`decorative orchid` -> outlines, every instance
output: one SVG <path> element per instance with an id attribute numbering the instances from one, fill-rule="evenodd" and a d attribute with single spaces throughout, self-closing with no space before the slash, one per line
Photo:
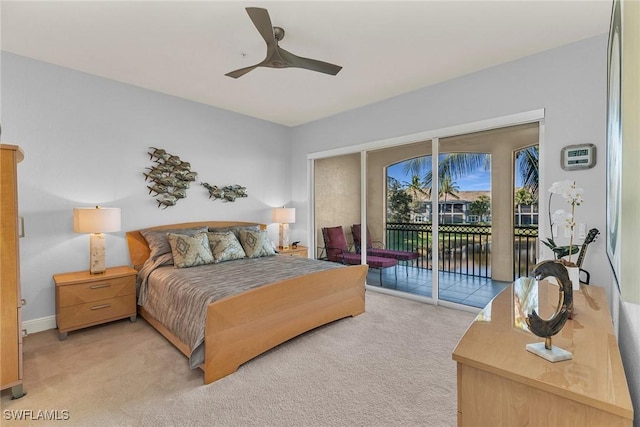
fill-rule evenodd
<path id="1" fill-rule="evenodd" d="M 549 189 L 549 219 L 552 230 L 554 225 L 561 224 L 570 228 L 570 243 L 568 247 L 564 246 L 557 246 L 552 238 L 548 238 L 544 243 L 548 247 L 555 253 L 557 258 L 561 258 L 568 255 L 569 257 L 569 262 L 571 262 L 572 254 L 577 252 L 579 247 L 573 245 L 574 229 L 576 224 L 575 219 L 575 207 L 580 205 L 583 201 L 583 194 L 584 190 L 576 185 L 575 181 L 566 180 L 562 181 L 554 182 Z M 560 208 L 551 215 L 551 201 L 554 194 L 561 196 L 571 207 L 570 213 Z"/>

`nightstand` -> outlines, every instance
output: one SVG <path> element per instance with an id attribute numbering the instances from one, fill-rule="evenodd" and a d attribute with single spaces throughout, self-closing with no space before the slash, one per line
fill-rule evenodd
<path id="1" fill-rule="evenodd" d="M 105 273 L 95 274 L 85 271 L 57 274 L 53 276 L 56 288 L 56 318 L 60 340 L 66 340 L 68 332 L 128 317 L 132 323 L 136 321 L 136 280 L 137 270 L 125 266 L 105 269 Z"/>
<path id="2" fill-rule="evenodd" d="M 291 247 L 288 248 L 290 249 L 284 249 L 278 248 L 278 252 L 283 255 L 291 256 L 295 256 L 307 258 L 308 256 L 308 248 L 304 246 L 299 245 L 295 248 Z"/>

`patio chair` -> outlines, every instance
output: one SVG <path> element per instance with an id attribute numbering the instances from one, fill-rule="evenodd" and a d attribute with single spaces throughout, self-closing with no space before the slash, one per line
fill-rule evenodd
<path id="1" fill-rule="evenodd" d="M 403 251 L 387 249 L 383 247 L 374 247 L 375 243 L 382 245 L 382 242 L 372 241 L 371 234 L 367 226 L 367 257 L 372 256 L 386 258 L 391 258 L 396 260 L 399 262 L 404 262 L 408 275 L 408 264 L 413 260 L 420 258 L 420 253 L 413 251 Z M 354 224 L 351 228 L 355 246 L 357 253 L 361 253 L 361 224 Z"/>
<path id="2" fill-rule="evenodd" d="M 330 227 L 322 228 L 322 233 L 325 245 L 326 255 L 329 261 L 337 262 L 348 265 L 360 265 L 362 260 L 361 254 L 350 252 L 348 250 L 346 240 L 342 226 Z M 366 262 L 369 267 L 380 271 L 380 285 L 382 285 L 382 269 L 393 267 L 397 267 L 397 260 L 396 259 L 372 256 L 367 256 Z M 397 281 L 397 268 L 395 273 Z"/>

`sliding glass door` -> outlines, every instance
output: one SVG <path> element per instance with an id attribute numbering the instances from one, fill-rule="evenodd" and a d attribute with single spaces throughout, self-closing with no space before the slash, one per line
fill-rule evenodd
<path id="1" fill-rule="evenodd" d="M 414 298 L 482 308 L 520 273 L 520 253 L 514 246 L 518 238 L 515 220 L 522 221 L 525 202 L 513 204 L 519 181 L 512 178 L 520 172 L 514 161 L 522 150 L 537 144 L 539 137 L 539 123 L 533 123 L 496 129 L 364 150 L 359 152 L 313 159 L 313 221 L 317 245 L 316 258 L 326 259 L 326 245 L 322 228 L 341 226 L 348 251 L 358 253 L 370 267 L 367 283 L 371 289 L 410 296 Z M 514 216 L 514 206 L 519 204 L 520 214 Z M 385 256 L 395 261 L 384 261 Z M 531 260 L 529 252 L 525 258 Z"/>

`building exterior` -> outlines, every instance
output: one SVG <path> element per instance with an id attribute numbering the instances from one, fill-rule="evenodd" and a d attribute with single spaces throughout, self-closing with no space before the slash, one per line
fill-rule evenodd
<path id="1" fill-rule="evenodd" d="M 439 215 L 441 224 L 461 224 L 465 223 L 470 224 L 491 222 L 491 215 L 490 211 L 485 215 L 472 214 L 470 205 L 482 195 L 490 197 L 490 191 L 459 191 L 457 199 L 450 198 L 445 201 L 443 200 L 439 201 Z M 523 226 L 538 225 L 538 204 L 514 206 L 514 226 Z M 412 222 L 431 222 L 431 202 L 427 200 L 420 201 L 419 211 L 412 213 Z"/>

